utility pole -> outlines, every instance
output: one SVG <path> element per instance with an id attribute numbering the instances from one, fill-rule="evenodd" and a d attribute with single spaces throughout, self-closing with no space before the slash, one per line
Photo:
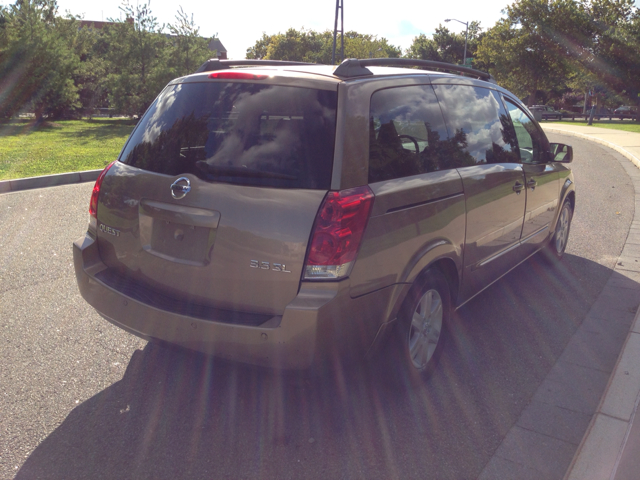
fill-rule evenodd
<path id="1" fill-rule="evenodd" d="M 331 63 L 335 64 L 336 45 L 337 41 L 338 18 L 340 13 L 340 22 L 341 44 L 341 61 L 344 60 L 344 26 L 343 21 L 344 17 L 343 0 L 336 0 L 336 9 L 334 27 L 333 43 L 332 58 Z"/>

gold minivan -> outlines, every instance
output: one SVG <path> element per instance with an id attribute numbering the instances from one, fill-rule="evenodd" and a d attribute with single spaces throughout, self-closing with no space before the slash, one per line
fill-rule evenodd
<path id="1" fill-rule="evenodd" d="M 563 257 L 575 204 L 571 146 L 550 143 L 526 107 L 485 73 L 454 65 L 410 59 L 350 59 L 337 66 L 268 61 L 208 61 L 195 74 L 176 79 L 162 91 L 135 128 L 117 160 L 105 168 L 97 180 L 90 201 L 90 221 L 87 233 L 74 243 L 74 264 L 81 295 L 108 321 L 144 339 L 171 343 L 235 361 L 286 369 L 303 369 L 313 365 L 349 361 L 390 351 L 382 346 L 389 343 L 400 354 L 398 368 L 416 378 L 425 377 L 436 363 L 446 335 L 449 314 L 539 250 L 547 249 L 553 259 Z"/>

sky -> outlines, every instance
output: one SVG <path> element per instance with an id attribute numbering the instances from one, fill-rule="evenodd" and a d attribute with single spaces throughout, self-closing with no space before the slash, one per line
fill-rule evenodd
<path id="1" fill-rule="evenodd" d="M 269 3 L 263 0 L 238 0 L 232 2 L 193 0 L 170 1 L 164 0 L 151 0 L 151 10 L 160 23 L 173 23 L 180 5 L 187 14 L 191 14 L 203 37 L 209 37 L 217 35 L 227 50 L 229 58 L 244 59 L 247 48 L 254 45 L 264 32 L 268 34 L 284 33 L 289 28 L 305 28 L 319 31 L 332 30 L 334 25 L 336 0 L 303 1 L 299 0 L 280 0 Z M 369 0 L 344 0 L 344 29 L 386 38 L 390 44 L 406 49 L 411 45 L 413 38 L 421 33 L 430 36 L 441 23 L 454 32 L 464 32 L 466 26 L 453 20 L 445 25 L 444 19 L 454 18 L 462 22 L 480 21 L 485 30 L 493 26 L 502 16 L 501 11 L 509 4 L 509 0 L 459 0 L 424 2 L 416 1 L 377 2 Z M 87 20 L 104 20 L 121 17 L 120 0 L 58 0 L 60 14 L 70 11 L 73 15 L 81 15 Z M 0 0 L 4 4 L 12 3 Z"/>

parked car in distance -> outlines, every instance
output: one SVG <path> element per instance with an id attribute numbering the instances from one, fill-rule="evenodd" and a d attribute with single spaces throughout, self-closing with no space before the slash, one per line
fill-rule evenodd
<path id="1" fill-rule="evenodd" d="M 88 231 L 73 244 L 75 272 L 81 294 L 106 320 L 145 339 L 172 343 L 234 361 L 285 369 L 349 365 L 367 357 L 388 355 L 385 361 L 411 380 L 422 380 L 433 370 L 448 335 L 450 314 L 541 249 L 556 261 L 564 255 L 576 201 L 571 146 L 551 143 L 519 98 L 497 85 L 489 74 L 459 66 L 412 59 L 349 59 L 337 66 L 249 60 L 229 61 L 209 60 L 194 74 L 171 81 L 140 120 L 117 159 L 102 171 L 91 194 Z"/>
<path id="2" fill-rule="evenodd" d="M 562 119 L 562 112 L 556 111 L 553 107 L 544 105 L 534 105 L 529 107 L 530 112 L 541 112 L 541 116 L 543 120 L 552 119 Z"/>
<path id="3" fill-rule="evenodd" d="M 638 110 L 637 107 L 633 106 L 620 106 L 614 110 L 614 114 L 629 115 L 636 114 Z"/>

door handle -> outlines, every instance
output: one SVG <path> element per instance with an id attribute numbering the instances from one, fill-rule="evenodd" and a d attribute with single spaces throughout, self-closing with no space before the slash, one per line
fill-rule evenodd
<path id="1" fill-rule="evenodd" d="M 517 181 L 512 188 L 513 188 L 513 192 L 514 190 L 518 196 L 524 188 L 525 188 L 523 184 L 518 181 Z"/>
<path id="2" fill-rule="evenodd" d="M 537 181 L 534 179 L 530 179 L 527 183 L 527 187 L 532 189 L 531 190 L 533 191 L 537 185 Z"/>

